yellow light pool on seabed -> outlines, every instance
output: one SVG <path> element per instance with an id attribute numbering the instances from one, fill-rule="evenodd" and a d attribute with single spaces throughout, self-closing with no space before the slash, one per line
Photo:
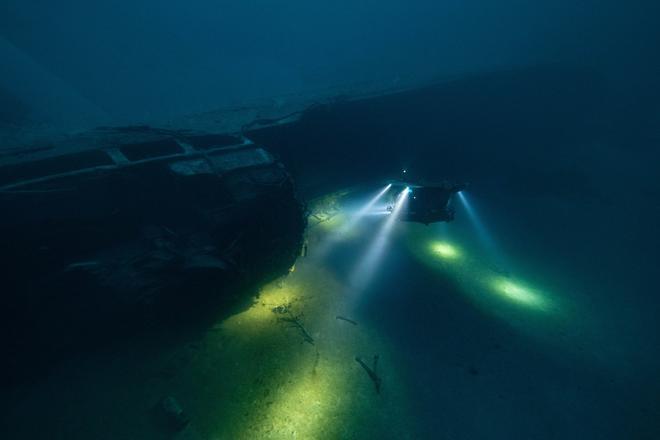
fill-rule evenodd
<path id="1" fill-rule="evenodd" d="M 276 318 L 271 309 L 279 305 L 289 305 L 301 300 L 302 296 L 300 286 L 289 282 L 285 279 L 270 283 L 260 290 L 259 294 L 252 306 L 247 309 L 224 320 L 221 325 L 223 329 L 237 332 L 243 335 L 254 335 L 271 328 L 273 322 Z"/>
<path id="2" fill-rule="evenodd" d="M 245 438 L 255 438 L 254 433 L 260 438 L 295 438 L 306 439 L 329 438 L 343 438 L 346 433 L 341 432 L 350 425 L 350 399 L 346 399 L 346 395 L 351 393 L 343 385 L 349 381 L 347 369 L 335 364 L 331 370 L 325 371 L 323 375 L 313 376 L 306 372 L 299 371 L 295 373 L 296 381 L 279 390 L 267 412 L 261 414 L 252 426 L 252 431 L 247 433 Z"/>
<path id="3" fill-rule="evenodd" d="M 452 260 L 458 258 L 460 255 L 460 253 L 456 247 L 446 242 L 440 241 L 435 241 L 430 244 L 430 249 L 433 254 L 434 255 L 446 260 Z"/>
<path id="4" fill-rule="evenodd" d="M 492 283 L 492 287 L 495 292 L 505 298 L 513 302 L 529 307 L 541 310 L 546 309 L 549 305 L 549 301 L 542 295 L 538 292 L 521 284 L 504 277 L 497 277 Z"/>

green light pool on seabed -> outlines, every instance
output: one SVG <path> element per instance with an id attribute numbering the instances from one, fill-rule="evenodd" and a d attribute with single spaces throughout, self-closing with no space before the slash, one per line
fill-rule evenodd
<path id="1" fill-rule="evenodd" d="M 521 305 L 541 310 L 547 308 L 548 304 L 548 300 L 542 296 L 539 292 L 528 287 L 522 284 L 505 277 L 501 276 L 493 279 L 491 283 L 492 290 L 497 294 L 508 300 Z"/>
<path id="2" fill-rule="evenodd" d="M 459 258 L 461 254 L 457 247 L 447 242 L 443 241 L 434 241 L 430 243 L 429 248 L 432 254 L 444 260 L 453 260 Z"/>
<path id="3" fill-rule="evenodd" d="M 496 303 L 505 304 L 515 307 L 536 311 L 548 312 L 552 311 L 554 303 L 547 295 L 540 290 L 518 280 L 498 274 L 488 267 L 487 263 L 465 253 L 463 248 L 448 240 L 431 238 L 426 231 L 419 231 L 413 226 L 409 243 L 414 254 L 418 256 L 422 262 L 437 270 L 441 270 L 459 281 L 463 291 L 477 301 L 485 306 L 499 308 Z"/>

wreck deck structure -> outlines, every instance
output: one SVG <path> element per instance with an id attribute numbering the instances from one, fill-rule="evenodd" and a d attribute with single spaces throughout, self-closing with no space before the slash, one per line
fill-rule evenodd
<path id="1" fill-rule="evenodd" d="M 297 198 L 290 174 L 270 152 L 240 135 L 164 130 L 141 127 L 103 128 L 68 138 L 65 143 L 4 154 L 0 166 L 0 235 L 3 275 L 2 315 L 6 327 L 2 340 L 10 355 L 4 367 L 11 372 L 22 371 L 29 365 L 45 364 L 83 344 L 94 344 L 168 321 L 199 317 L 191 309 L 204 309 L 213 304 L 237 301 L 241 290 L 285 273 L 298 256 L 305 224 L 304 208 Z"/>

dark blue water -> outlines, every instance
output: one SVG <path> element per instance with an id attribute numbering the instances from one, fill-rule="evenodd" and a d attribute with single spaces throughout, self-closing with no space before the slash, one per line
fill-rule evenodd
<path id="1" fill-rule="evenodd" d="M 343 310 L 359 321 L 363 339 L 350 339 L 347 329 L 316 324 L 328 382 L 298 382 L 292 371 L 312 357 L 298 345 L 290 346 L 277 325 L 267 326 L 253 316 L 257 302 L 240 310 L 218 310 L 218 326 L 241 323 L 218 337 L 217 328 L 199 337 L 196 328 L 88 347 L 75 355 L 35 369 L 46 372 L 1 395 L 1 438 L 160 438 L 146 414 L 157 396 L 175 389 L 195 420 L 195 436 L 240 434 L 239 438 L 292 438 L 310 433 L 315 438 L 401 438 L 397 425 L 413 439 L 655 439 L 660 437 L 660 303 L 657 278 L 660 207 L 660 5 L 650 1 L 517 1 L 345 0 L 332 2 L 286 1 L 80 1 L 5 0 L 0 7 L 0 154 L 26 147 L 47 148 L 63 135 L 100 126 L 151 124 L 185 129 L 200 118 L 222 132 L 235 111 L 257 104 L 268 107 L 267 117 L 284 116 L 297 98 L 311 104 L 294 124 L 262 128 L 230 126 L 277 155 L 293 175 L 302 202 L 345 188 L 360 188 L 346 196 L 346 211 L 407 168 L 410 179 L 465 182 L 472 214 L 456 198 L 456 221 L 440 225 L 397 223 L 381 254 L 358 289 L 350 281 L 385 219 L 367 218 L 358 236 L 336 243 L 323 260 L 299 260 L 305 287 L 324 284 L 323 307 L 312 301 L 307 314 L 321 321 Z M 382 369 L 398 383 L 385 383 L 381 401 L 352 359 L 375 346 L 383 349 Z M 456 250 L 456 256 L 434 254 L 428 250 L 437 241 Z M 371 99 L 352 101 L 350 93 L 378 91 Z M 328 396 L 304 394 L 316 383 Z M 326 281 L 337 288 L 337 296 L 328 296 Z M 223 369 L 229 379 L 222 383 L 214 368 Z M 231 108 L 210 118 L 206 112 Z M 268 399 L 278 393 L 282 407 Z M 276 381 L 305 385 L 287 388 Z"/>

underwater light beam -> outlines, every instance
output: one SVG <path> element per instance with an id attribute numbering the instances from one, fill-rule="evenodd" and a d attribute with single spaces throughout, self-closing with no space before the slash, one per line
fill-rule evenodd
<path id="1" fill-rule="evenodd" d="M 392 184 L 388 184 L 366 204 L 356 213 L 352 216 L 351 220 L 348 222 L 341 228 L 340 233 L 346 233 L 351 229 L 363 218 L 370 213 L 376 204 L 389 190 L 392 186 Z"/>
<path id="2" fill-rule="evenodd" d="M 318 258 L 324 258 L 337 243 L 344 237 L 365 217 L 371 214 L 375 206 L 378 202 L 389 190 L 392 186 L 392 184 L 388 184 L 383 188 L 354 214 L 350 216 L 348 221 L 342 226 L 328 235 L 317 249 L 315 253 Z"/>
<path id="3" fill-rule="evenodd" d="M 352 273 L 350 279 L 350 285 L 355 293 L 363 290 L 373 275 L 377 266 L 383 255 L 387 241 L 400 214 L 403 207 L 408 199 L 409 189 L 407 186 L 397 197 L 395 204 L 391 213 L 377 233 L 376 237 L 364 257 L 356 268 Z"/>

